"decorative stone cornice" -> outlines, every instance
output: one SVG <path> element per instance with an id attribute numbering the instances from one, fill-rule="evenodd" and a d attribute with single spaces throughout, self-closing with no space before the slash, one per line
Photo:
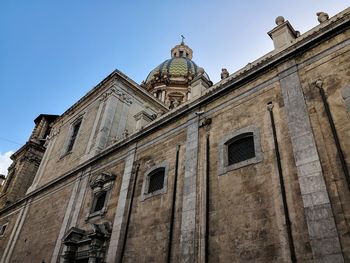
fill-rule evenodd
<path id="1" fill-rule="evenodd" d="M 125 92 L 119 88 L 115 85 L 111 85 L 113 86 L 107 91 L 100 96 L 100 101 L 106 100 L 110 95 L 114 95 L 114 96 L 118 97 L 118 99 L 127 104 L 131 105 L 133 102 L 132 98 Z"/>
<path id="2" fill-rule="evenodd" d="M 116 176 L 112 174 L 108 173 L 100 173 L 100 174 L 93 176 L 90 180 L 90 187 L 95 190 L 95 189 L 99 189 L 103 188 L 106 184 L 115 180 Z"/>

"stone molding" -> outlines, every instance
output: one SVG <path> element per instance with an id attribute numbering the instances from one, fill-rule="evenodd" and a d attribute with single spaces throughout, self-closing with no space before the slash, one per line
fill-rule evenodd
<path id="1" fill-rule="evenodd" d="M 133 102 L 132 98 L 126 92 L 119 88 L 118 88 L 114 83 L 109 90 L 104 93 L 99 97 L 100 101 L 106 100 L 110 95 L 114 95 L 115 96 L 120 100 L 123 102 L 129 104 L 130 106 Z"/>

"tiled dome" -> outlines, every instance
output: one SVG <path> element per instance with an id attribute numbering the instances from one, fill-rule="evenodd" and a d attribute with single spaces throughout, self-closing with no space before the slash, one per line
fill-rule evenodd
<path id="1" fill-rule="evenodd" d="M 154 80 L 155 76 L 162 78 L 164 76 L 166 76 L 170 78 L 173 77 L 187 77 L 191 76 L 193 80 L 198 75 L 203 72 L 202 68 L 198 67 L 192 60 L 186 57 L 174 57 L 172 58 L 167 60 L 162 63 L 150 72 L 145 81 L 146 84 L 153 80 Z M 208 75 L 204 72 L 204 76 L 209 80 L 210 80 Z"/>

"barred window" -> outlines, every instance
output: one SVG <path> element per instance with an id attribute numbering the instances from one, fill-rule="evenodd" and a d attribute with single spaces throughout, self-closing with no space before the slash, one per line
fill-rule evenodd
<path id="1" fill-rule="evenodd" d="M 253 126 L 248 126 L 236 130 L 229 133 L 225 135 L 219 140 L 218 147 L 218 175 L 223 175 L 230 171 L 250 165 L 260 163 L 263 159 L 263 155 L 261 147 L 260 138 L 260 132 L 258 128 Z"/>
<path id="2" fill-rule="evenodd" d="M 163 168 L 158 168 L 149 175 L 149 185 L 147 194 L 148 193 L 152 193 L 154 192 L 162 189 L 164 185 L 165 169 Z"/>
<path id="3" fill-rule="evenodd" d="M 234 138 L 227 142 L 227 151 L 228 157 L 227 155 L 228 160 L 227 164 L 230 165 L 238 163 L 255 157 L 255 150 L 253 133 L 249 132 L 249 133 L 240 134 L 240 135 Z"/>

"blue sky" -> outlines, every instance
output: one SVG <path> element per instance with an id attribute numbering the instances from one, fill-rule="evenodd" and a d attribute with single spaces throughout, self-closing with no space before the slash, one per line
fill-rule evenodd
<path id="1" fill-rule="evenodd" d="M 26 142 L 34 125 L 33 121 L 40 113 L 53 114 L 60 114 L 115 69 L 120 70 L 139 83 L 143 80 L 152 69 L 170 56 L 170 49 L 181 41 L 180 34 L 186 35 L 185 41 L 194 51 L 193 60 L 207 71 L 214 83 L 218 81 L 221 69 L 225 66 L 231 73 L 242 67 L 273 49 L 272 41 L 266 33 L 275 26 L 274 20 L 280 14 L 290 21 L 294 28 L 302 33 L 317 25 L 316 12 L 323 11 L 332 16 L 349 6 L 349 1 L 324 0 L 264 1 L 259 0 L 245 1 L 222 0 L 164 1 L 157 0 L 139 1 L 94 1 L 86 0 L 66 1 L 38 0 L 8 1 L 2 0 L 0 4 L 0 89 L 1 95 L 0 112 L 0 173 L 5 173 L 4 168 L 9 164 L 8 156 Z"/>

